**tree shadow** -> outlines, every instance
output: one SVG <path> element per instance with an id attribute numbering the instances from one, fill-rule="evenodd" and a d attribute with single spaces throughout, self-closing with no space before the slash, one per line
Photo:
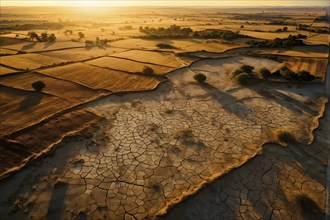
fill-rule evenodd
<path id="1" fill-rule="evenodd" d="M 308 106 L 292 97 L 285 94 L 281 92 L 276 89 L 276 85 L 272 84 L 270 86 L 263 84 L 261 85 L 253 86 L 249 87 L 252 89 L 260 95 L 266 98 L 267 99 L 274 101 L 284 107 L 290 110 L 297 112 L 298 114 L 302 114 L 304 112 L 311 115 L 316 115 L 317 113 L 318 112 L 312 109 Z"/>
<path id="2" fill-rule="evenodd" d="M 34 48 L 34 47 L 37 43 L 38 42 L 34 42 L 32 43 L 24 46 L 19 50 L 24 50 L 22 51 L 26 50 Z"/>
<path id="3" fill-rule="evenodd" d="M 245 105 L 239 100 L 235 97 L 226 92 L 224 92 L 219 89 L 208 83 L 200 83 L 201 87 L 208 93 L 213 96 L 224 109 L 229 112 L 232 113 L 241 118 L 247 118 L 250 113 L 251 113 L 251 109 L 249 108 Z"/>
<path id="4" fill-rule="evenodd" d="M 44 94 L 39 92 L 34 92 L 32 93 L 28 93 L 30 94 L 26 95 L 25 99 L 21 101 L 20 105 L 20 109 L 21 111 L 28 110 L 30 108 L 39 104 L 44 96 Z"/>
<path id="5" fill-rule="evenodd" d="M 45 219 L 48 220 L 57 220 L 61 219 L 61 216 L 64 210 L 64 201 L 68 187 L 68 184 L 66 183 L 58 183 L 60 182 L 56 183 L 53 190 L 51 199 L 49 205 L 46 217 Z"/>
<path id="6" fill-rule="evenodd" d="M 45 49 L 54 44 L 56 43 L 54 42 L 45 42 L 43 50 L 44 49 Z"/>

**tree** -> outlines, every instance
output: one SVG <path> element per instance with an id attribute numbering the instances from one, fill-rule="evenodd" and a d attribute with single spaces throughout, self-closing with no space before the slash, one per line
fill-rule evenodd
<path id="1" fill-rule="evenodd" d="M 95 44 L 98 45 L 100 44 L 100 40 L 99 37 L 96 37 Z"/>
<path id="2" fill-rule="evenodd" d="M 201 83 L 205 82 L 206 78 L 206 76 L 204 74 L 200 73 L 197 74 L 192 77 L 198 82 Z"/>
<path id="3" fill-rule="evenodd" d="M 260 73 L 264 79 L 266 79 L 270 77 L 271 75 L 271 74 L 270 70 L 264 67 L 265 68 L 261 68 L 260 71 Z"/>
<path id="4" fill-rule="evenodd" d="M 250 74 L 251 74 L 254 69 L 254 67 L 249 65 L 243 65 L 239 67 L 241 68 L 240 69 L 244 72 Z"/>
<path id="5" fill-rule="evenodd" d="M 80 32 L 78 32 L 78 35 L 80 39 L 84 38 L 85 37 L 84 33 Z"/>
<path id="6" fill-rule="evenodd" d="M 288 29 L 288 27 L 283 27 L 283 32 L 286 32 Z"/>
<path id="7" fill-rule="evenodd" d="M 37 81 L 32 83 L 32 87 L 37 91 L 40 92 L 45 86 L 45 85 L 43 81 Z"/>
<path id="8" fill-rule="evenodd" d="M 94 42 L 90 40 L 86 40 L 85 43 L 85 47 L 93 47 L 94 46 Z"/>
<path id="9" fill-rule="evenodd" d="M 49 42 L 54 42 L 56 40 L 56 36 L 54 34 L 50 34 L 48 38 Z"/>
<path id="10" fill-rule="evenodd" d="M 244 25 L 241 25 L 240 28 L 244 28 Z"/>
<path id="11" fill-rule="evenodd" d="M 145 74 L 149 74 L 147 75 L 151 74 L 154 74 L 154 71 L 151 67 L 145 66 L 143 70 L 144 75 Z"/>
<path id="12" fill-rule="evenodd" d="M 38 34 L 37 34 L 34 32 L 29 32 L 28 35 L 33 42 L 33 39 L 37 39 L 38 38 Z"/>
<path id="13" fill-rule="evenodd" d="M 303 70 L 302 70 L 298 72 L 297 75 L 300 80 L 306 81 L 310 81 L 316 78 L 314 77 L 316 76 L 311 75 L 310 72 Z"/>
<path id="14" fill-rule="evenodd" d="M 48 34 L 46 33 L 42 33 L 41 36 L 41 40 L 45 42 L 48 41 Z"/>

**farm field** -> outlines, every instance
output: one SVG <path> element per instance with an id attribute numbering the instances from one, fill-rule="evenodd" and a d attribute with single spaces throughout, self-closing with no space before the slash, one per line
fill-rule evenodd
<path id="1" fill-rule="evenodd" d="M 258 7 L 271 1 L 257 2 L 255 7 L 244 7 L 242 1 L 235 7 L 210 6 L 214 4 L 225 4 L 225 1 L 182 1 L 183 6 L 176 6 L 177 1 L 172 1 L 166 6 L 93 7 L 110 1 L 89 1 L 66 1 L 76 6 L 60 6 L 62 1 L 53 1 L 57 6 L 27 7 L 1 6 L 0 45 L 0 219 L 169 219 L 224 219 L 322 219 L 330 213 L 328 206 L 329 132 L 329 78 L 329 11 L 323 6 L 303 6 L 303 1 L 290 1 L 279 7 Z M 145 1 L 144 4 L 165 4 L 165 1 Z M 19 6 L 23 2 L 11 1 Z M 41 0 L 34 4 L 47 4 Z M 285 7 L 289 3 L 297 6 Z"/>
<path id="2" fill-rule="evenodd" d="M 17 72 L 17 70 L 10 68 L 2 66 L 0 66 L 0 75 L 3 75 L 11 73 Z"/>
<path id="3" fill-rule="evenodd" d="M 94 89 L 107 90 L 111 92 L 137 91 L 154 89 L 160 82 L 159 80 L 153 77 L 140 75 L 136 74 L 131 74 L 99 67 L 93 66 L 86 64 L 80 63 L 77 63 L 38 71 L 40 73 L 58 78 L 72 81 L 88 87 Z"/>
<path id="4" fill-rule="evenodd" d="M 142 73 L 144 68 L 145 67 L 149 67 L 153 69 L 154 70 L 154 74 L 158 75 L 162 75 L 175 69 L 175 68 L 168 67 L 149 64 L 137 62 L 130 60 L 117 58 L 115 57 L 104 57 L 96 59 L 86 62 L 86 63 L 90 65 L 109 68 L 121 71 L 127 72 L 138 73 Z"/>
<path id="5" fill-rule="evenodd" d="M 30 70 L 39 68 L 43 66 L 47 66 L 60 63 L 65 61 L 60 59 L 54 58 L 49 57 L 38 54 L 21 54 L 17 55 L 7 56 L 1 57 L 1 64 L 18 69 L 25 70 Z"/>

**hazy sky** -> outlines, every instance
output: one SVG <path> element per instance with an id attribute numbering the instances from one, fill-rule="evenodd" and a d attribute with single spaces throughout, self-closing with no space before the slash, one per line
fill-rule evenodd
<path id="1" fill-rule="evenodd" d="M 33 0 L 35 1 L 27 0 L 1 0 L 1 6 L 201 6 L 199 5 L 208 6 L 325 6 L 329 7 L 329 0 L 311 0 L 307 1 L 295 0 L 279 0 L 275 1 L 271 0 L 230 0 L 179 0 L 181 1 L 173 0 L 143 0 L 145 1 L 137 0 L 50 0 L 52 1 L 44 0 Z"/>

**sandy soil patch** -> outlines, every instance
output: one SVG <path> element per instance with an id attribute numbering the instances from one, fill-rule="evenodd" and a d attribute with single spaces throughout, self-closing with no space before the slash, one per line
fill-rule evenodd
<path id="1" fill-rule="evenodd" d="M 134 91 L 149 90 L 153 89 L 161 82 L 157 79 L 152 77 L 126 73 L 114 70 L 88 65 L 88 64 L 77 63 L 64 66 L 47 69 L 39 71 L 40 73 L 63 79 L 70 80 L 94 89 L 104 89 L 113 92 Z"/>
<path id="2" fill-rule="evenodd" d="M 96 59 L 86 62 L 88 64 L 103 67 L 109 68 L 121 71 L 136 73 L 142 73 L 144 68 L 145 67 L 149 67 L 153 69 L 155 74 L 158 75 L 163 75 L 168 72 L 169 72 L 175 69 L 173 68 L 156 65 L 137 62 L 130 60 L 123 59 L 114 57 L 101 57 L 103 58 Z"/>

